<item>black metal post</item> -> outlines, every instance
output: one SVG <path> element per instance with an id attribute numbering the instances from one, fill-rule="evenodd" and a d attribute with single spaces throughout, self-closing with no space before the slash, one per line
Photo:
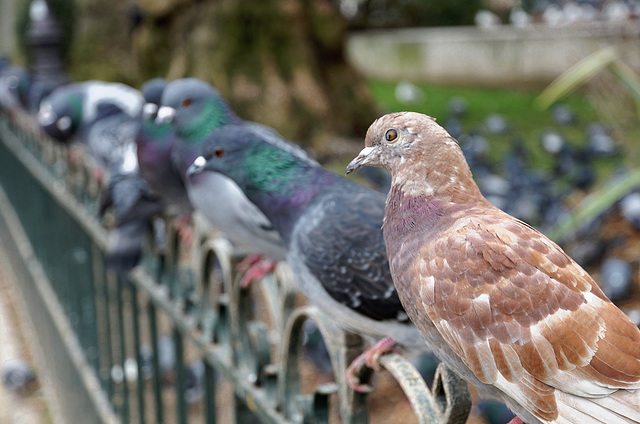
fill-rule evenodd
<path id="1" fill-rule="evenodd" d="M 66 71 L 61 52 L 62 31 L 50 10 L 46 0 L 33 0 L 30 6 L 30 22 L 27 28 L 27 41 L 29 49 L 29 68 L 33 73 L 34 81 L 29 100 L 29 104 L 32 111 L 37 110 L 41 99 L 55 88 L 68 82 Z"/>

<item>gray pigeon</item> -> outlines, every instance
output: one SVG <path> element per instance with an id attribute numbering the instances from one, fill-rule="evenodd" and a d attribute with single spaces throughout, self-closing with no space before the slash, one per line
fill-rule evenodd
<path id="1" fill-rule="evenodd" d="M 30 88 L 33 82 L 33 78 L 30 72 L 26 69 L 22 67 L 5 65 L 4 69 L 0 70 L 0 109 L 10 112 L 19 109 L 28 110 L 30 106 L 29 97 Z"/>
<path id="2" fill-rule="evenodd" d="M 186 180 L 186 170 L 201 153 L 201 145 L 206 136 L 214 130 L 232 124 L 259 128 L 266 133 L 273 133 L 265 127 L 243 121 L 237 117 L 217 91 L 206 82 L 192 78 L 188 78 L 174 81 L 168 84 L 162 95 L 162 106 L 158 113 L 158 122 L 172 122 L 177 137 L 173 152 L 173 157 L 178 170 L 186 183 L 189 198 L 194 208 L 200 210 L 214 226 L 225 233 L 233 243 L 244 248 L 249 252 L 262 254 L 274 261 L 285 260 L 285 250 L 278 234 L 272 224 L 264 215 L 229 178 L 219 174 L 206 172 Z"/>
<path id="3" fill-rule="evenodd" d="M 167 84 L 167 80 L 156 78 L 145 83 L 141 88 L 146 102 L 142 109 L 140 125 L 135 139 L 137 147 L 137 157 L 139 168 L 139 173 L 153 191 L 161 198 L 165 205 L 173 205 L 179 214 L 190 212 L 192 208 L 189 200 L 184 182 L 172 158 L 172 153 L 177 139 L 171 123 L 155 122 L 162 94 Z"/>
<path id="4" fill-rule="evenodd" d="M 287 249 L 287 260 L 295 275 L 298 285 L 307 298 L 346 329 L 383 341 L 367 354 L 368 362 L 375 366 L 374 357 L 397 342 L 409 348 L 426 350 L 423 341 L 402 307 L 391 278 L 381 228 L 386 195 L 366 188 L 326 170 L 295 147 L 281 139 L 274 140 L 246 125 L 228 125 L 211 133 L 202 143 L 203 156 L 196 159 L 189 173 L 193 179 L 204 171 L 218 172 L 232 179 L 262 211 L 277 229 Z M 356 390 L 364 387 L 351 384 Z"/>
<path id="5" fill-rule="evenodd" d="M 90 155 L 103 170 L 110 171 L 124 164 L 127 154 L 135 153 L 134 145 L 135 135 L 139 126 L 139 118 L 143 102 L 142 93 L 124 84 L 94 81 L 66 85 L 55 90 L 42 101 L 38 115 L 38 123 L 49 136 L 63 143 L 79 142 L 85 144 Z"/>
<path id="6" fill-rule="evenodd" d="M 139 174 L 135 140 L 139 129 L 143 98 L 140 92 L 123 84 L 91 81 L 71 84 L 58 88 L 42 102 L 37 120 L 47 135 L 63 143 L 77 142 L 83 145 L 99 170 L 98 176 L 105 175 L 108 184 L 101 210 L 112 207 L 115 217 L 116 227 L 110 236 L 108 264 L 115 270 L 125 272 L 138 262 L 141 255 L 142 243 L 149 227 L 151 217 L 162 209 L 162 205 Z"/>

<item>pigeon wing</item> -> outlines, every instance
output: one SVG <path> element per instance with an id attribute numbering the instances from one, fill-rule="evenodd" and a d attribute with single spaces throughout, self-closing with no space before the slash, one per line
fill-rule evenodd
<path id="1" fill-rule="evenodd" d="M 331 297 L 370 318 L 377 320 L 397 319 L 408 320 L 399 299 L 391 278 L 381 227 L 384 210 L 384 195 L 370 191 L 351 183 L 332 189 L 322 196 L 309 208 L 307 214 L 313 215 L 302 221 L 307 228 L 299 238 L 300 248 L 306 265 L 317 278 Z"/>
<path id="2" fill-rule="evenodd" d="M 484 210 L 462 218 L 423 247 L 416 262 L 421 304 L 443 337 L 481 382 L 495 385 L 516 398 L 531 411 L 543 418 L 553 419 L 557 414 L 554 388 L 584 397 L 603 397 L 621 388 L 640 388 L 640 352 L 633 350 L 640 341 L 640 333 L 633 323 L 606 298 L 589 275 L 572 260 L 555 244 L 526 224 L 497 210 Z"/>

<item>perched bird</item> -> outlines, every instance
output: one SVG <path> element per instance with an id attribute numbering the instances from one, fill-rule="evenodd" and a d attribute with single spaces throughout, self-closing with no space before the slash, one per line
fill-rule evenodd
<path id="1" fill-rule="evenodd" d="M 263 137 L 262 133 L 244 125 L 227 125 L 209 134 L 201 144 L 206 156 L 199 157 L 188 172 L 193 179 L 206 170 L 221 173 L 232 179 L 273 224 L 287 248 L 287 261 L 295 275 L 298 286 L 308 299 L 345 328 L 382 341 L 375 345 L 362 359 L 373 365 L 377 356 L 397 342 L 407 347 L 425 347 L 416 329 L 409 320 L 401 305 L 390 275 L 381 228 L 385 195 L 369 189 L 328 171 L 292 144 Z M 347 376 L 355 389 L 365 389 L 356 384 L 352 368 Z"/>
<path id="2" fill-rule="evenodd" d="M 139 118 L 143 102 L 142 93 L 124 84 L 95 81 L 88 81 L 79 83 L 68 84 L 55 90 L 42 101 L 38 115 L 38 123 L 48 135 L 63 143 L 79 142 L 86 145 L 89 154 L 103 170 L 108 171 L 123 164 L 127 154 L 136 152 L 130 148 L 134 145 L 135 135 L 139 126 Z"/>
<path id="3" fill-rule="evenodd" d="M 0 70 L 0 109 L 10 112 L 18 109 L 29 110 L 30 106 L 29 98 L 30 90 L 33 81 L 33 77 L 29 71 L 23 67 L 15 66 L 5 65 L 5 69 Z"/>
<path id="4" fill-rule="evenodd" d="M 512 422 L 541 423 L 640 423 L 640 330 L 603 293 L 590 276 L 554 243 L 531 227 L 496 208 L 481 195 L 457 142 L 430 117 L 417 113 L 403 112 L 386 115 L 373 122 L 367 133 L 364 150 L 347 166 L 347 173 L 365 165 L 382 166 L 392 174 L 392 185 L 386 204 L 383 231 L 394 282 L 406 311 L 436 354 L 446 365 L 476 386 L 482 395 L 503 401 L 519 418 Z"/>
<path id="5" fill-rule="evenodd" d="M 241 120 L 212 86 L 205 82 L 194 78 L 187 78 L 170 82 L 163 91 L 162 106 L 158 112 L 158 123 L 171 122 L 177 137 L 172 153 L 177 168 L 186 185 L 189 199 L 194 208 L 202 212 L 207 219 L 217 228 L 225 233 L 233 243 L 252 253 L 261 254 L 274 261 L 285 260 L 285 250 L 277 231 L 272 224 L 232 180 L 218 173 L 205 172 L 187 179 L 186 170 L 201 153 L 201 144 L 208 134 L 219 128 L 224 128 L 232 124 L 249 128 L 267 138 L 277 138 L 274 132 L 266 127 Z M 244 283 L 259 277 L 273 267 L 273 262 L 266 263 L 256 262 L 245 275 Z M 251 256 L 250 262 L 257 261 L 256 256 Z"/>
<path id="6" fill-rule="evenodd" d="M 177 137 L 170 122 L 156 122 L 157 113 L 160 106 L 162 93 L 167 84 L 167 80 L 156 78 L 145 83 L 141 88 L 142 93 L 146 102 L 142 108 L 140 127 L 135 138 L 137 149 L 137 157 L 139 169 L 139 173 L 153 191 L 161 198 L 165 205 L 173 205 L 179 214 L 188 213 L 192 210 L 185 184 L 172 158 L 172 153 Z"/>
<path id="7" fill-rule="evenodd" d="M 110 235 L 108 264 L 115 270 L 126 272 L 137 263 L 141 255 L 142 243 L 149 227 L 151 217 L 162 209 L 160 201 L 139 175 L 135 139 L 141 124 L 140 120 L 143 97 L 139 91 L 123 84 L 90 81 L 66 85 L 55 90 L 42 102 L 38 116 L 38 123 L 48 135 L 65 144 L 76 143 L 86 146 L 87 152 L 95 164 L 94 173 L 96 178 L 106 178 L 107 189 L 102 202 L 102 213 L 110 206 L 114 212 L 116 226 Z"/>

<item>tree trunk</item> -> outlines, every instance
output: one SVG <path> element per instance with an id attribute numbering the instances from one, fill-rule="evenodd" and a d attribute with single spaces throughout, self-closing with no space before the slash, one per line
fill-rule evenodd
<path id="1" fill-rule="evenodd" d="M 365 80 L 344 60 L 343 41 L 346 31 L 346 23 L 335 6 L 327 0 L 204 0 L 140 0 L 136 7 L 129 10 L 130 23 L 123 22 L 122 10 L 115 16 L 95 13 L 96 7 L 106 8 L 107 0 L 85 0 L 79 7 L 92 10 L 92 14 L 84 13 L 85 19 L 99 19 L 95 26 L 84 22 L 85 41 L 90 39 L 93 46 L 114 42 L 113 30 L 90 35 L 91 28 L 110 26 L 123 28 L 132 27 L 129 44 L 121 49 L 129 54 L 129 60 L 121 60 L 113 71 L 116 76 L 126 75 L 139 84 L 149 78 L 163 76 L 173 79 L 188 76 L 204 79 L 218 88 L 241 117 L 271 126 L 290 139 L 322 149 L 319 140 L 325 140 L 328 133 L 363 138 L 367 128 L 378 114 Z M 104 64 L 105 58 L 98 55 L 88 60 Z M 86 75 L 84 79 L 101 77 L 97 75 Z M 110 18 L 121 21 L 107 23 Z"/>

